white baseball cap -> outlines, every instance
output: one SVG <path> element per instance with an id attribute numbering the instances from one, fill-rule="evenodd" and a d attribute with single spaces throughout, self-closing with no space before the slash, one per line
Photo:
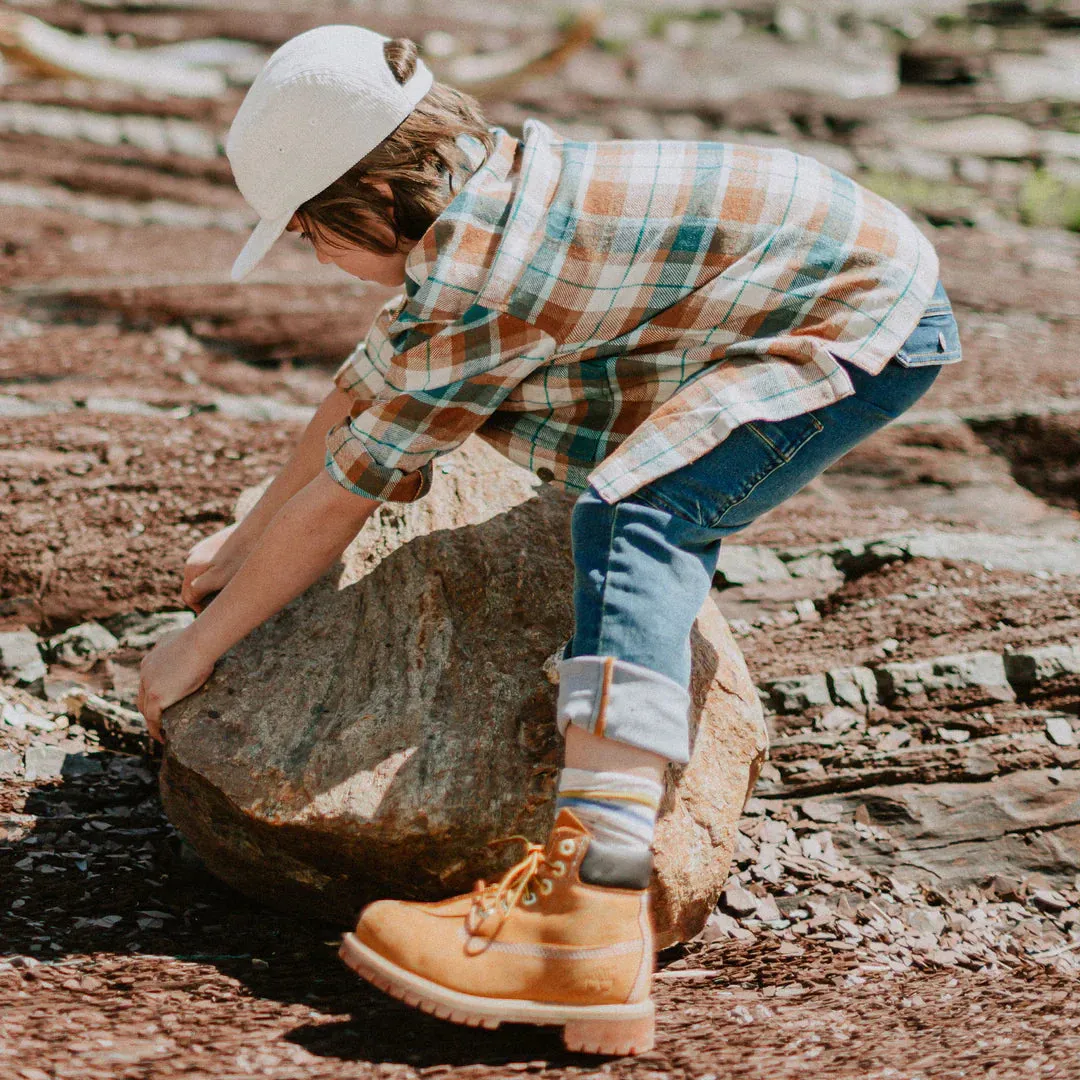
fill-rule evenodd
<path id="1" fill-rule="evenodd" d="M 418 58 L 415 71 L 405 84 L 399 84 L 383 53 L 386 37 L 355 25 L 330 25 L 313 29 L 289 40 L 273 53 L 245 96 L 228 133 L 225 149 L 240 193 L 261 218 L 232 267 L 231 279 L 238 282 L 254 268 L 282 233 L 300 205 L 330 185 L 391 134 L 409 115 L 434 82 L 430 70 Z"/>

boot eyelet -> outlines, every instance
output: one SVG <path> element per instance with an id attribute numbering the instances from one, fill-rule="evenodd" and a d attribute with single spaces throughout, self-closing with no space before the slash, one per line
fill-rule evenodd
<path id="1" fill-rule="evenodd" d="M 549 878 L 544 878 L 539 880 L 538 884 L 539 890 L 543 895 L 549 895 L 553 889 L 553 883 Z"/>
<path id="2" fill-rule="evenodd" d="M 556 860 L 548 865 L 552 877 L 562 877 L 566 872 L 566 864 L 561 860 Z"/>
<path id="3" fill-rule="evenodd" d="M 537 901 L 537 896 L 530 891 L 524 894 L 521 901 L 524 906 L 533 906 Z"/>
<path id="4" fill-rule="evenodd" d="M 568 838 L 559 842 L 559 853 L 565 856 L 569 856 L 573 855 L 576 849 L 575 841 Z"/>

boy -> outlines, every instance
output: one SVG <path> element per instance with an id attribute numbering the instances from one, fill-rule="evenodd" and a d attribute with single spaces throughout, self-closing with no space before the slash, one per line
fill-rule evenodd
<path id="1" fill-rule="evenodd" d="M 289 41 L 273 55 L 239 109 L 226 146 L 238 185 L 261 219 L 233 269 L 240 279 L 286 229 L 309 237 L 319 260 L 404 291 L 342 368 L 291 459 L 247 518 L 196 546 L 187 562 L 182 597 L 201 612 L 191 627 L 157 647 L 145 660 L 139 703 L 157 737 L 162 709 L 201 686 L 222 653 L 325 573 L 382 500 L 409 501 L 426 493 L 433 459 L 476 432 L 542 478 L 579 493 L 572 521 L 575 629 L 560 666 L 558 724 L 567 741 L 553 834 L 493 886 L 436 905 L 382 901 L 366 908 L 341 953 L 358 972 L 405 1001 L 459 1022 L 492 1026 L 506 1020 L 563 1025 L 567 1046 L 612 1054 L 652 1046 L 650 849 L 666 763 L 688 761 L 689 633 L 710 586 L 723 536 L 744 528 L 921 397 L 943 363 L 960 359 L 956 329 L 931 246 L 899 210 L 806 156 L 730 144 L 564 141 L 532 121 L 520 140 L 486 125 L 472 100 L 435 82 L 410 43 L 351 27 L 323 27 Z"/>

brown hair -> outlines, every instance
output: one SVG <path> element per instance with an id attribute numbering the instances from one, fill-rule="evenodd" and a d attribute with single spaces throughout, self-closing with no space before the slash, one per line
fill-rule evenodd
<path id="1" fill-rule="evenodd" d="M 478 139 L 489 153 L 495 144 L 475 99 L 436 81 L 411 114 L 380 144 L 332 184 L 302 204 L 296 211 L 304 230 L 333 247 L 336 237 L 387 256 L 399 250 L 402 241 L 419 241 L 452 196 L 453 172 L 468 160 L 454 139 L 463 133 Z M 384 55 L 397 81 L 404 84 L 415 71 L 418 53 L 414 41 L 398 37 L 385 43 Z M 390 197 L 374 185 L 380 180 L 390 186 Z"/>

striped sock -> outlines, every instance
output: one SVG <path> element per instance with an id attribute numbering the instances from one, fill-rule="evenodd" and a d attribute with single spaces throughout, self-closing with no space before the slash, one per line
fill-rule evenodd
<path id="1" fill-rule="evenodd" d="M 651 848 L 662 791 L 661 785 L 650 779 L 631 774 L 564 768 L 560 777 L 555 813 L 566 807 L 577 817 L 595 839 L 603 842 L 606 847 L 631 855 L 646 855 Z"/>

